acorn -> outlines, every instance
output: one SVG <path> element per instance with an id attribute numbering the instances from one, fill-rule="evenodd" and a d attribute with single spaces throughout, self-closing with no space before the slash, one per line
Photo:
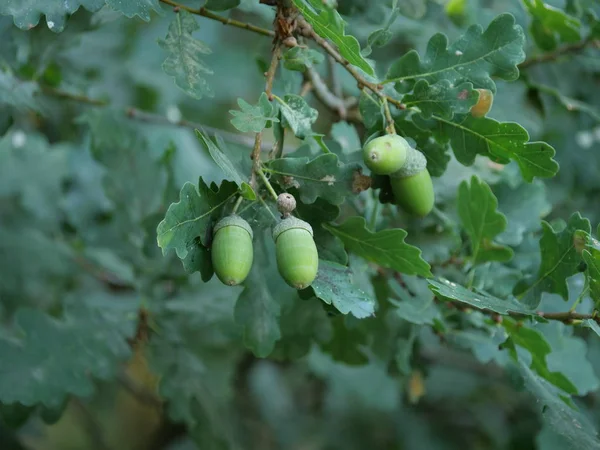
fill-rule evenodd
<path id="1" fill-rule="evenodd" d="M 388 175 L 394 173 L 402 168 L 406 161 L 408 149 L 411 147 L 404 138 L 395 134 L 389 134 L 371 140 L 365 146 L 363 150 L 363 159 L 365 164 L 373 173 L 381 175 Z"/>
<path id="2" fill-rule="evenodd" d="M 430 213 L 433 208 L 435 200 L 435 196 L 431 177 L 426 167 L 426 159 L 422 153 L 415 149 L 410 148 L 408 154 L 406 163 L 401 169 L 390 176 L 392 191 L 397 202 L 406 212 L 419 217 L 423 217 Z"/>
<path id="3" fill-rule="evenodd" d="M 479 98 L 477 103 L 472 107 L 470 111 L 472 116 L 476 118 L 484 117 L 491 109 L 493 102 L 493 95 L 491 91 L 487 89 L 476 89 L 479 93 Z"/>
<path id="4" fill-rule="evenodd" d="M 273 232 L 273 236 L 276 246 L 276 259 L 279 272 L 288 285 L 296 289 L 303 289 L 311 285 L 316 277 L 318 269 L 318 252 L 313 237 L 313 231 L 311 225 L 304 221 L 295 217 L 287 217 L 275 226 Z"/>
<path id="5" fill-rule="evenodd" d="M 220 281 L 227 285 L 232 286 L 240 284 L 247 278 L 253 263 L 253 232 L 248 222 L 236 215 L 230 215 L 219 221 L 215 226 L 213 231 L 214 235 L 212 243 L 211 256 L 214 271 Z"/>

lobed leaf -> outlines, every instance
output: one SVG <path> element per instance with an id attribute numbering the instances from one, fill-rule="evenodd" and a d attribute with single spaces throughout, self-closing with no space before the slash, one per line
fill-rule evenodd
<path id="1" fill-rule="evenodd" d="M 462 225 L 470 239 L 472 256 L 474 264 L 490 261 L 509 261 L 513 255 L 513 251 L 508 247 L 493 242 L 494 238 L 505 230 L 507 224 L 506 217 L 501 213 L 497 211 L 498 203 L 488 184 L 473 176 L 470 184 L 464 181 L 459 185 L 458 200 L 458 212 Z"/>
<path id="2" fill-rule="evenodd" d="M 505 319 L 502 323 L 510 338 L 514 344 L 527 350 L 531 357 L 531 362 L 529 367 L 550 383 L 567 393 L 572 394 L 577 394 L 577 389 L 573 384 L 563 373 L 556 371 L 551 371 L 548 367 L 547 360 L 547 356 L 552 352 L 552 348 L 545 338 L 543 334 L 537 330 L 530 328 L 524 326 L 511 319 Z M 518 362 L 521 358 L 515 353 L 513 356 Z"/>
<path id="3" fill-rule="evenodd" d="M 402 273 L 410 275 L 431 276 L 429 264 L 421 258 L 421 250 L 404 242 L 407 232 L 401 229 L 389 229 L 374 233 L 366 228 L 365 218 L 359 217 L 351 217 L 340 225 L 333 225 L 325 224 L 324 227 L 343 241 L 347 249 L 365 259 L 373 262 L 383 267 L 387 267 Z"/>
<path id="4" fill-rule="evenodd" d="M 337 46 L 340 53 L 345 59 L 365 72 L 370 75 L 374 75 L 373 69 L 361 55 L 360 50 L 360 46 L 356 38 L 350 35 L 345 35 L 345 29 L 346 23 L 335 9 L 330 7 L 318 0 L 293 0 L 293 3 L 318 35 L 333 42 Z"/>
<path id="5" fill-rule="evenodd" d="M 317 119 L 318 115 L 318 111 L 310 107 L 302 97 L 292 94 L 287 94 L 283 100 L 276 97 L 278 99 L 283 120 L 282 121 L 283 126 L 290 128 L 298 138 L 303 139 L 313 135 L 312 129 L 312 125 Z"/>
<path id="6" fill-rule="evenodd" d="M 195 19 L 188 11 L 180 10 L 175 16 L 169 27 L 168 33 L 165 39 L 159 41 L 159 46 L 170 53 L 162 66 L 165 73 L 173 77 L 177 86 L 193 98 L 198 99 L 205 97 L 211 97 L 215 95 L 204 77 L 214 72 L 203 62 L 200 56 L 210 54 L 211 50 L 202 42 L 193 38 L 192 33 L 200 28 Z"/>
<path id="7" fill-rule="evenodd" d="M 103 298 L 103 309 L 79 305 L 69 309 L 64 319 L 58 320 L 38 310 L 20 309 L 15 315 L 15 323 L 23 334 L 23 338 L 18 340 L 3 340 L 0 346 L 0 354 L 5 370 L 0 371 L 0 401 L 4 403 L 19 403 L 30 406 L 40 403 L 50 407 L 56 407 L 62 404 L 69 394 L 84 397 L 91 395 L 95 390 L 92 377 L 107 379 L 114 377 L 122 361 L 130 355 L 130 349 L 126 339 L 133 335 L 135 330 L 135 322 L 130 315 L 123 314 L 122 307 L 111 305 L 107 298 Z M 128 304 L 132 313 L 137 304 L 129 298 L 124 304 Z"/>
<path id="8" fill-rule="evenodd" d="M 170 205 L 163 220 L 157 226 L 157 241 L 164 254 L 170 249 L 174 249 L 180 259 L 186 258 L 189 250 L 196 238 L 200 238 L 202 244 L 208 246 L 209 239 L 207 233 L 211 223 L 219 216 L 224 205 L 237 194 L 238 190 L 236 184 L 225 180 L 218 189 L 215 185 L 209 187 L 200 177 L 197 189 L 192 183 L 186 182 L 180 192 L 180 200 Z"/>
<path id="9" fill-rule="evenodd" d="M 233 110 L 228 111 L 235 117 L 231 121 L 232 125 L 240 131 L 245 132 L 252 132 L 257 133 L 261 131 L 271 122 L 279 122 L 278 118 L 274 117 L 275 109 L 265 93 L 263 91 L 256 105 L 251 105 L 239 97 L 237 101 L 241 111 Z"/>
<path id="10" fill-rule="evenodd" d="M 304 203 L 314 203 L 319 197 L 335 205 L 341 204 L 346 197 L 361 190 L 359 186 L 355 186 L 356 177 L 360 174 L 360 165 L 352 163 L 346 164 L 340 162 L 337 155 L 331 153 L 318 156 L 311 161 L 308 157 L 294 158 L 282 158 L 271 161 L 265 169 L 283 189 L 297 188 L 300 194 L 300 200 Z"/>
<path id="11" fill-rule="evenodd" d="M 64 30 L 66 16 L 72 14 L 82 6 L 86 9 L 92 12 L 100 10 L 105 5 L 105 0 L 72 0 L 68 1 L 62 0 L 3 0 L 0 4 L 0 15 L 9 15 L 13 17 L 14 24 L 18 27 L 24 30 L 28 30 L 38 25 L 39 21 L 41 15 L 45 15 L 48 28 L 55 32 L 60 32 Z"/>
<path id="12" fill-rule="evenodd" d="M 539 243 L 541 258 L 541 264 L 537 276 L 522 280 L 515 286 L 514 293 L 521 302 L 530 307 L 534 308 L 539 304 L 543 292 L 555 293 L 561 295 L 566 302 L 568 298 L 567 278 L 578 273 L 581 260 L 581 251 L 584 245 L 578 242 L 583 238 L 577 234 L 581 231 L 590 234 L 590 222 L 578 213 L 574 213 L 570 218 L 564 230 L 556 232 L 549 223 L 542 221 L 542 236 Z"/>
<path id="13" fill-rule="evenodd" d="M 375 307 L 375 300 L 362 291 L 354 285 L 352 270 L 346 266 L 333 262 L 320 259 L 317 277 L 311 286 L 316 296 L 326 303 L 332 305 L 343 314 L 350 314 L 359 319 L 369 317 L 374 315 Z"/>
<path id="14" fill-rule="evenodd" d="M 476 88 L 488 89 L 495 93 L 496 89 L 492 76 L 505 80 L 516 80 L 520 74 L 517 67 L 525 58 L 523 47 L 525 40 L 522 28 L 515 23 L 515 18 L 510 14 L 501 14 L 494 19 L 484 32 L 480 25 L 473 25 L 455 42 L 449 46 L 447 37 L 441 33 L 434 35 L 429 41 L 423 60 L 413 49 L 391 65 L 384 83 L 394 83 L 398 92 L 410 92 L 417 79 L 424 79 L 433 84 L 445 78 L 454 85 L 469 81 Z"/>
<path id="15" fill-rule="evenodd" d="M 146 21 L 150 21 L 152 11 L 160 14 L 163 13 L 159 5 L 159 0 L 106 0 L 106 4 L 115 10 L 130 18 L 137 16 Z"/>
<path id="16" fill-rule="evenodd" d="M 488 118 L 474 118 L 469 115 L 455 116 L 453 120 L 448 120 L 434 115 L 429 121 L 415 117 L 416 124 L 421 128 L 433 131 L 437 139 L 441 142 L 450 142 L 454 153 L 458 161 L 462 164 L 468 166 L 473 164 L 478 154 L 486 156 L 501 164 L 505 164 L 512 160 L 516 161 L 525 180 L 531 182 L 535 176 L 546 178 L 554 176 L 559 170 L 558 163 L 554 160 L 555 150 L 545 142 L 529 142 L 529 135 L 526 130 L 517 123 L 509 122 L 501 122 Z"/>
<path id="17" fill-rule="evenodd" d="M 195 130 L 196 135 L 202 144 L 209 152 L 216 164 L 222 169 L 226 176 L 236 183 L 240 189 L 242 195 L 248 200 L 256 200 L 256 194 L 252 188 L 244 179 L 244 174 L 227 156 L 222 149 L 226 149 L 226 144 L 220 136 L 216 136 L 217 145 L 214 144 L 204 131 Z"/>

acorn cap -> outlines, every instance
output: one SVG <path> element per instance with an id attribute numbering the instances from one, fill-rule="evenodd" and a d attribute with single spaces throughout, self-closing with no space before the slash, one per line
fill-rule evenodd
<path id="1" fill-rule="evenodd" d="M 249 233 L 251 238 L 253 238 L 253 233 L 252 229 L 248 223 L 248 222 L 243 219 L 237 215 L 229 215 L 220 220 L 213 228 L 213 233 L 216 234 L 216 232 L 222 228 L 229 226 L 237 226 L 244 229 Z"/>
<path id="2" fill-rule="evenodd" d="M 313 230 L 310 224 L 302 220 L 292 216 L 283 220 L 276 225 L 273 230 L 273 239 L 276 241 L 280 234 L 287 230 L 296 228 L 303 229 L 309 232 L 312 237 L 313 235 Z"/>
<path id="3" fill-rule="evenodd" d="M 411 147 L 410 146 L 407 154 L 407 158 L 405 164 L 401 169 L 394 173 L 389 176 L 392 178 L 403 178 L 415 175 L 421 172 L 426 169 L 427 165 L 427 161 L 424 155 L 419 151 Z"/>

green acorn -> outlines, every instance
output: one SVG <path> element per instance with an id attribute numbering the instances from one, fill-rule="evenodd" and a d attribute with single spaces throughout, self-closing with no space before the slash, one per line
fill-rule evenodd
<path id="1" fill-rule="evenodd" d="M 229 286 L 237 285 L 243 282 L 249 274 L 253 261 L 253 232 L 248 222 L 236 215 L 232 215 L 224 218 L 217 223 L 214 228 L 214 237 L 212 242 L 211 257 L 214 271 L 220 281 Z"/>
<path id="2" fill-rule="evenodd" d="M 311 226 L 306 222 L 294 217 L 288 217 L 276 225 L 273 231 L 273 236 L 276 246 L 276 257 L 279 273 L 283 277 L 287 284 L 296 289 L 303 289 L 309 286 L 313 282 L 316 277 L 318 269 L 318 252 L 313 237 L 313 231 Z"/>
<path id="3" fill-rule="evenodd" d="M 426 167 L 426 159 L 422 153 L 415 149 L 410 148 L 406 162 L 403 168 L 390 176 L 392 191 L 397 203 L 407 212 L 419 217 L 423 217 L 430 213 L 433 208 L 435 200 L 435 196 L 432 181 L 429 173 Z"/>
<path id="4" fill-rule="evenodd" d="M 493 95 L 491 91 L 487 89 L 476 89 L 479 93 L 479 98 L 477 103 L 472 107 L 470 111 L 472 116 L 476 118 L 484 117 L 490 110 L 492 106 L 493 102 Z"/>
<path id="5" fill-rule="evenodd" d="M 394 173 L 403 167 L 406 161 L 408 149 L 411 147 L 406 140 L 400 136 L 394 134 L 390 134 L 373 139 L 366 144 L 363 150 L 363 159 L 365 164 L 373 173 L 381 175 L 388 175 Z"/>

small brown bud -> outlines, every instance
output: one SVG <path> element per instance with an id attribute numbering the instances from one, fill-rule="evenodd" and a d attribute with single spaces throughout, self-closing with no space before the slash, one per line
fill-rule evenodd
<path id="1" fill-rule="evenodd" d="M 296 47 L 299 44 L 294 36 L 288 36 L 282 41 L 283 45 L 284 45 L 290 48 Z"/>
<path id="2" fill-rule="evenodd" d="M 180 7 L 179 6 L 175 6 L 173 9 L 173 12 L 178 13 L 180 11 Z"/>
<path id="3" fill-rule="evenodd" d="M 288 216 L 291 212 L 295 210 L 296 206 L 296 201 L 293 195 L 286 193 L 281 193 L 277 199 L 277 209 L 281 212 L 283 216 Z"/>

